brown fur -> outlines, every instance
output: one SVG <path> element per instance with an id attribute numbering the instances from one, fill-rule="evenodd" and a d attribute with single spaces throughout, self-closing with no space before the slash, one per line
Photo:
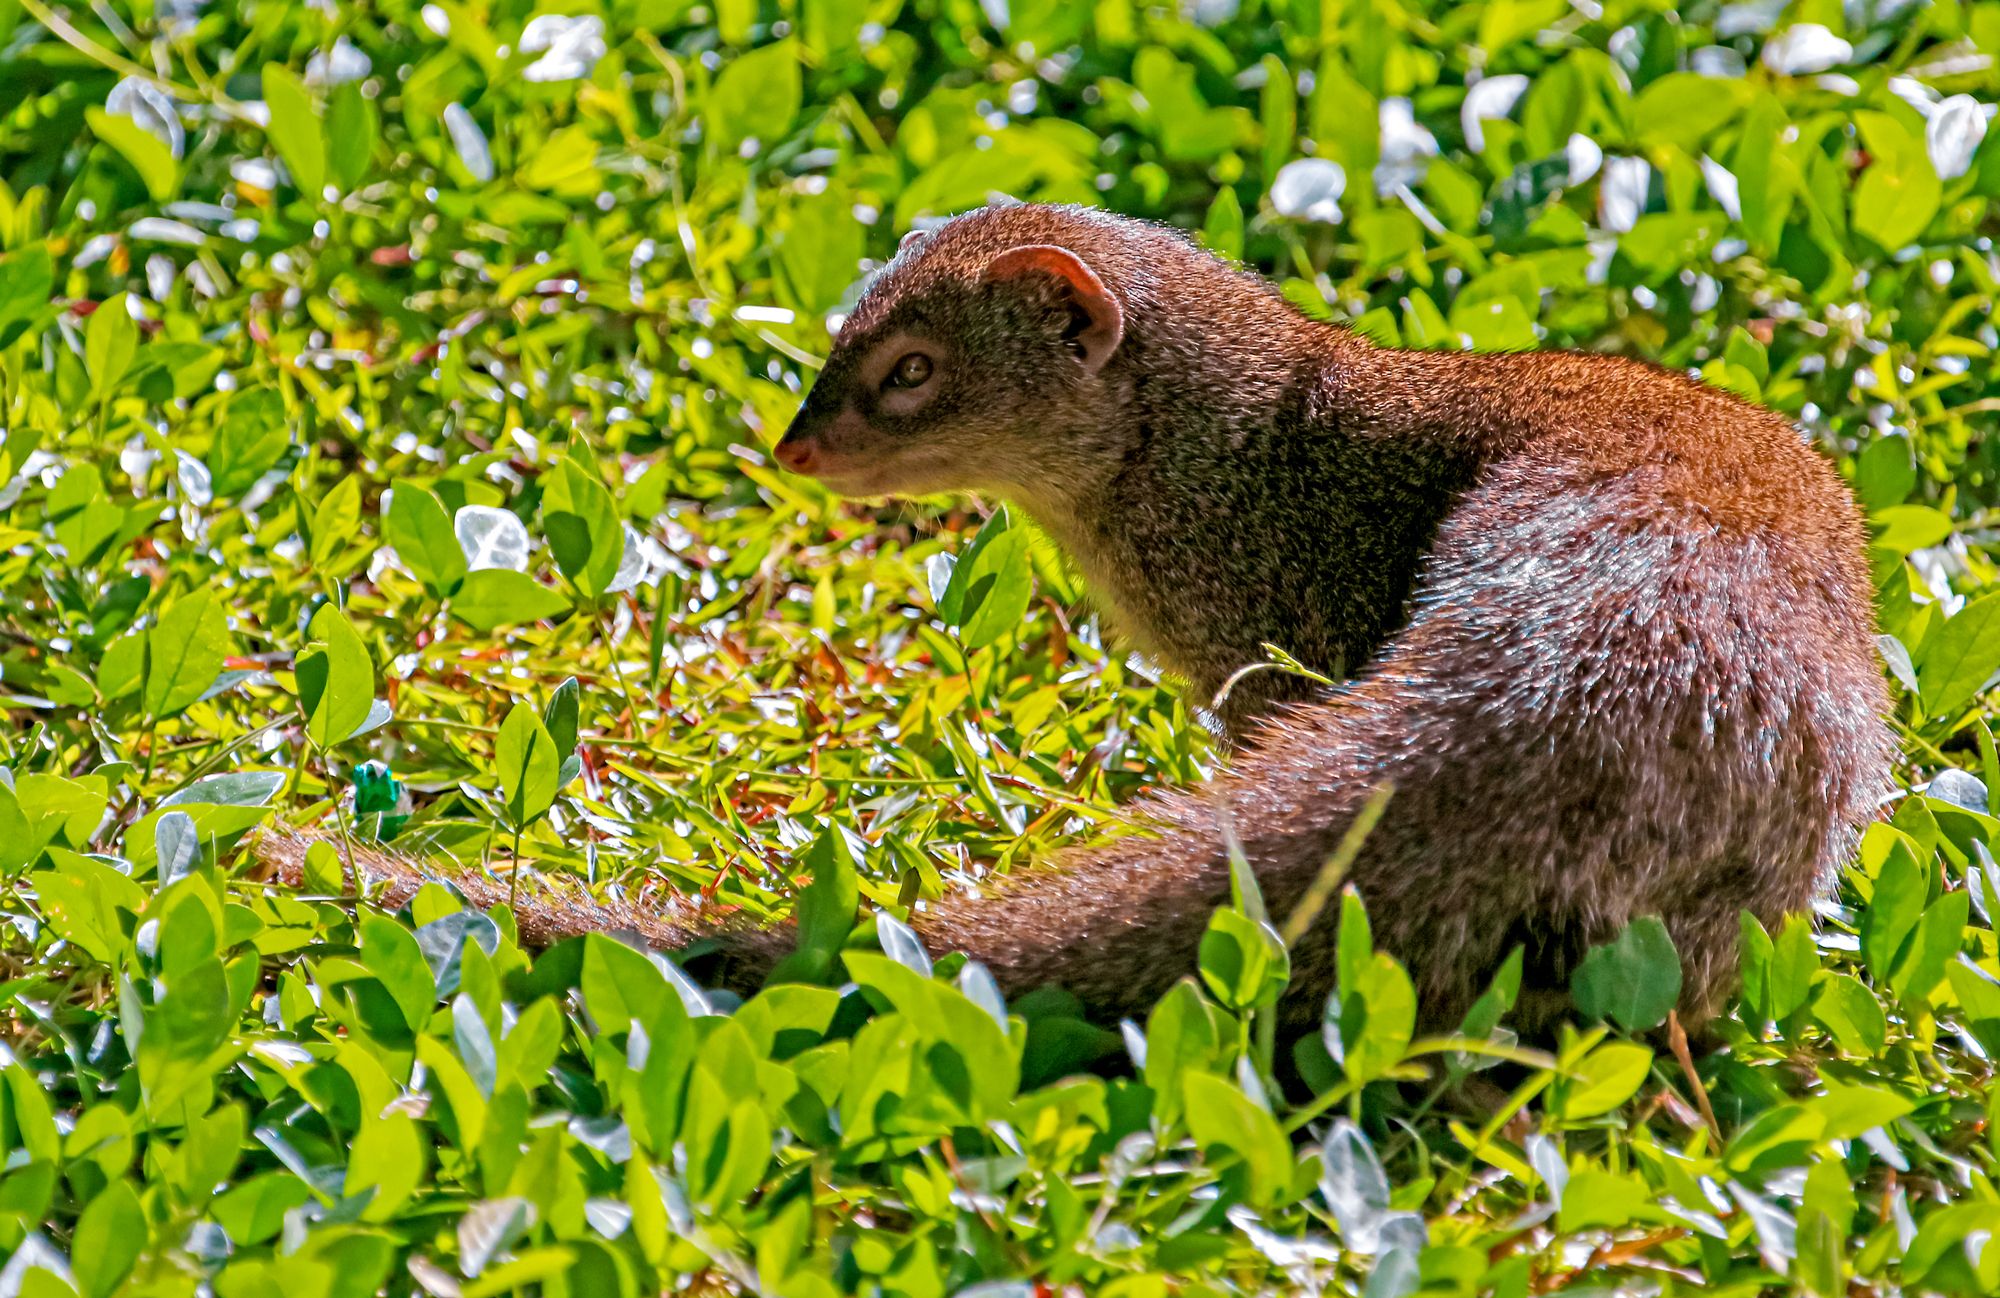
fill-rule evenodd
<path id="1" fill-rule="evenodd" d="M 1229 890 L 1219 821 L 1231 822 L 1280 921 L 1311 883 L 1372 788 L 1389 782 L 1395 793 L 1348 876 L 1368 903 L 1378 944 L 1404 960 L 1431 1024 L 1455 1021 L 1512 946 L 1525 945 L 1532 1012 L 1557 1008 L 1576 957 L 1641 913 L 1663 916 L 1686 964 L 1684 1011 L 1709 1014 L 1732 986 L 1739 909 L 1769 921 L 1810 905 L 1887 783 L 1891 755 L 1861 523 L 1840 479 L 1781 418 L 1678 374 L 1625 360 L 1570 354 L 1477 355 L 1386 350 L 1296 312 L 1262 281 L 1226 267 L 1169 230 L 1082 209 L 1018 206 L 967 214 L 908 246 L 867 291 L 778 454 L 852 495 L 976 489 L 1014 500 L 1068 549 L 1121 634 L 1185 680 L 1199 702 L 1272 643 L 1346 683 L 1331 691 L 1267 670 L 1237 684 L 1219 718 L 1246 745 L 1231 771 L 1203 789 L 1160 796 L 1139 811 L 1151 828 L 913 918 L 927 944 L 983 960 L 1011 992 L 1058 982 L 1103 1016 L 1140 1013 L 1193 965 L 1200 933 Z M 1285 1016 L 1294 1028 L 1314 1022 L 1332 982 L 1332 924 L 1321 921 L 1297 944 Z M 783 939 L 739 931 L 730 981 L 754 981 Z M 912 348 L 934 362 L 919 393 L 880 386 Z"/>

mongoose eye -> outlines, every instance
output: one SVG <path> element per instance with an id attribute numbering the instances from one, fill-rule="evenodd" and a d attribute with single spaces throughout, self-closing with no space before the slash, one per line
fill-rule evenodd
<path id="1" fill-rule="evenodd" d="M 912 352 L 899 359 L 888 376 L 885 386 L 908 389 L 919 387 L 929 379 L 934 368 L 929 357 L 919 352 Z"/>

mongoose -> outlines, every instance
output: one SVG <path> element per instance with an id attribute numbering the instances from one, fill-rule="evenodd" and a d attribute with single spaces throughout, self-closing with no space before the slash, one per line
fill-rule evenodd
<path id="1" fill-rule="evenodd" d="M 1070 553 L 1117 632 L 1185 681 L 1198 702 L 1272 645 L 1345 683 L 1329 692 L 1300 676 L 1265 670 L 1235 683 L 1221 716 L 1244 750 L 1227 775 L 1142 809 L 1160 834 L 1125 838 L 914 921 L 929 944 L 980 958 L 1010 990 L 1057 982 L 1102 1014 L 1140 1013 L 1189 969 L 1210 913 L 1229 896 L 1220 820 L 1231 823 L 1279 921 L 1313 880 L 1374 787 L 1394 789 L 1349 876 L 1368 905 L 1377 941 L 1409 968 L 1428 1022 L 1452 1024 L 1515 945 L 1525 947 L 1524 1015 L 1559 1007 L 1575 960 L 1639 914 L 1661 915 L 1683 958 L 1685 1015 L 1710 1015 L 1732 986 L 1741 909 L 1769 922 L 1810 905 L 1888 784 L 1892 752 L 1861 519 L 1838 475 L 1778 416 L 1682 375 L 1623 359 L 1577 354 L 1470 354 L 1387 349 L 1302 314 L 1262 280 L 1227 266 L 1172 230 L 1087 209 L 1026 205 L 979 210 L 911 240 L 866 290 L 776 456 L 845 495 L 986 492 L 1018 504 Z M 1316 1020 L 1333 980 L 1333 924 L 1320 922 L 1297 944 L 1285 1017 L 1297 1027 Z"/>
<path id="2" fill-rule="evenodd" d="M 1069 552 L 1116 632 L 1184 681 L 1197 704 L 1274 645 L 1341 684 L 1329 689 L 1294 674 L 1263 670 L 1236 681 L 1217 714 L 1239 748 L 1229 771 L 1202 788 L 1154 797 L 1136 815 L 1152 832 L 1129 835 L 912 917 L 927 945 L 982 960 L 1010 993 L 1058 983 L 1100 1016 L 1139 1015 L 1188 971 L 1211 912 L 1229 897 L 1224 822 L 1239 840 L 1279 923 L 1301 898 L 1373 789 L 1393 790 L 1348 876 L 1368 905 L 1377 943 L 1405 963 L 1429 1025 L 1450 1026 L 1516 945 L 1525 948 L 1524 1017 L 1558 1012 L 1576 959 L 1640 914 L 1662 916 L 1684 962 L 1683 1016 L 1709 1016 L 1732 988 L 1741 909 L 1770 922 L 1810 905 L 1888 784 L 1892 754 L 1862 526 L 1850 494 L 1830 467 L 1778 416 L 1677 373 L 1620 358 L 1563 353 L 1475 354 L 1392 350 L 1300 313 L 1263 280 L 1228 266 L 1171 229 L 1086 209 L 1020 204 L 969 213 L 910 240 L 867 288 L 775 456 L 849 496 L 977 491 L 1013 501 Z M 1322 919 L 1297 943 L 1282 1018 L 1294 1030 L 1315 1023 L 1333 982 L 1333 922 Z M 728 976 L 753 983 L 779 936 L 737 933 L 745 956 Z"/>

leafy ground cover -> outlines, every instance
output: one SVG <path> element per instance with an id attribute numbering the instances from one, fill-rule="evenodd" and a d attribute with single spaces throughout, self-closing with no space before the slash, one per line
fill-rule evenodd
<path id="1" fill-rule="evenodd" d="M 1645 1292 L 1984 1293 L 2000 1288 L 1991 1054 L 2000 1044 L 1991 679 L 2000 663 L 1994 545 L 1998 147 L 1988 136 L 2000 3 L 1488 3 L 863 0 L 217 6 L 0 0 L 0 1255 L 4 1295 L 761 1292 L 804 1295 Z M 841 310 L 904 228 L 1000 194 L 1101 204 L 1176 222 L 1278 277 L 1298 305 L 1409 346 L 1594 347 L 1684 366 L 1787 412 L 1843 466 L 1870 511 L 1907 779 L 1814 925 L 1745 930 L 1744 995 L 1690 1071 L 1660 1028 L 1678 972 L 1660 929 L 1641 923 L 1579 975 L 1579 1023 L 1545 1051 L 1511 1041 L 1505 981 L 1456 1038 L 1412 1041 L 1408 980 L 1369 945 L 1361 899 L 1340 899 L 1341 989 L 1299 1064 L 1313 1095 L 1282 1092 L 1262 1015 L 1285 965 L 1249 880 L 1184 985 L 1120 1036 L 1084 1026 L 1058 997 L 1005 1004 L 979 969 L 915 949 L 896 915 L 1096 833 L 1137 788 L 1201 778 L 1215 758 L 1200 726 L 1144 669 L 1105 649 L 1072 581 L 1028 524 L 957 501 L 872 509 L 837 503 L 765 462 Z M 474 878 L 646 908 L 673 894 L 760 916 L 799 909 L 815 959 L 849 944 L 842 986 L 785 986 L 738 1005 L 610 937 L 525 952 L 513 916 L 433 885 L 394 913 L 354 901 L 348 844 L 454 856 Z M 249 845 L 280 826 L 324 836 L 297 889 L 269 881 Z"/>

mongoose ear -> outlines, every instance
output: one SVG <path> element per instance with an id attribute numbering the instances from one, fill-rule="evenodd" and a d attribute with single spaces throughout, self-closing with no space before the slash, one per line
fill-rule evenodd
<path id="1" fill-rule="evenodd" d="M 1087 371 L 1095 374 L 1123 341 L 1123 313 L 1120 303 L 1099 278 L 1078 256 L 1066 249 L 1052 245 L 1033 245 L 1011 248 L 995 256 L 986 266 L 981 281 L 1008 280 L 1039 273 L 1055 278 L 1065 288 L 1078 315 L 1078 326 L 1069 337 Z"/>

